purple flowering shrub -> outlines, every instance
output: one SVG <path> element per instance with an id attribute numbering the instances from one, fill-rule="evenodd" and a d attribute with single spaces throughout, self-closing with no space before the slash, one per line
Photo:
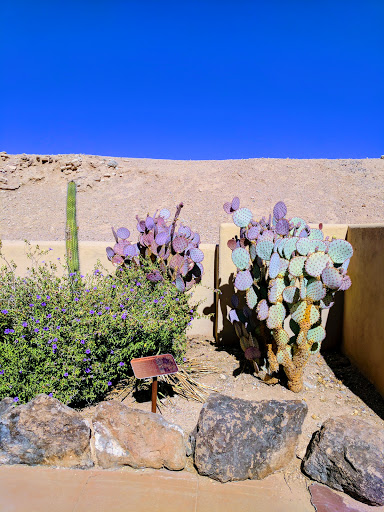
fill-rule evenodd
<path id="1" fill-rule="evenodd" d="M 46 264 L 33 268 L 25 278 L 16 277 L 13 268 L 3 267 L 0 272 L 0 399 L 8 396 L 21 403 L 27 402 L 40 393 L 50 394 L 64 403 L 74 406 L 81 406 L 93 403 L 103 398 L 112 385 L 132 374 L 130 360 L 135 357 L 142 357 L 162 353 L 172 353 L 180 362 L 185 352 L 186 331 L 192 320 L 197 306 L 191 307 L 188 303 L 188 295 L 178 292 L 170 280 L 165 279 L 155 285 L 146 278 L 146 274 L 152 270 L 151 262 L 143 261 L 141 265 L 132 267 L 128 266 L 112 275 L 99 266 L 92 275 L 58 275 L 56 266 Z"/>

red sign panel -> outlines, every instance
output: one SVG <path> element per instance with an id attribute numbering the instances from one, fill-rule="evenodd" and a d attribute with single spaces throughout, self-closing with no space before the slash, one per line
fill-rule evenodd
<path id="1" fill-rule="evenodd" d="M 136 378 L 141 379 L 152 377 L 156 377 L 161 375 L 177 373 L 179 371 L 176 363 L 173 356 L 170 354 L 164 354 L 166 355 L 161 355 L 132 359 L 131 364 L 133 370 Z"/>

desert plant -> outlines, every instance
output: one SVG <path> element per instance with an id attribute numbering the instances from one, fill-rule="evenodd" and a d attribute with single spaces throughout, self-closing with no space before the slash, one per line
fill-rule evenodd
<path id="1" fill-rule="evenodd" d="M 139 255 L 148 260 L 154 262 L 158 267 L 146 274 L 146 278 L 153 283 L 160 282 L 166 278 L 172 279 L 178 291 L 182 292 L 190 290 L 194 285 L 200 282 L 203 271 L 202 263 L 204 256 L 203 252 L 199 249 L 200 237 L 198 233 L 194 233 L 188 226 L 182 225 L 176 230 L 177 223 L 183 203 L 177 206 L 173 221 L 168 226 L 167 221 L 170 216 L 169 210 L 163 209 L 152 217 L 148 215 L 145 219 L 141 220 L 136 215 L 139 238 L 138 243 L 131 243 L 128 239 L 131 233 L 127 228 L 121 227 L 116 232 L 112 226 L 112 231 L 116 242 L 113 248 L 108 246 L 106 250 L 108 258 L 116 265 L 123 267 L 136 262 Z"/>
<path id="2" fill-rule="evenodd" d="M 26 278 L 15 276 L 15 266 L 11 264 L 2 267 L 0 273 L 0 400 L 8 395 L 20 403 L 26 402 L 40 393 L 50 393 L 64 403 L 79 406 L 92 403 L 103 398 L 112 386 L 130 375 L 130 359 L 162 353 L 172 353 L 179 362 L 185 353 L 186 329 L 193 319 L 195 308 L 188 304 L 189 296 L 179 293 L 170 280 L 165 278 L 155 286 L 145 276 L 155 270 L 151 261 L 141 261 L 139 265 L 127 266 L 112 276 L 99 265 L 91 275 L 81 276 L 77 274 L 59 276 L 56 265 L 41 262 L 39 266 L 30 268 Z M 33 259 L 38 260 L 36 253 Z"/>
<path id="3" fill-rule="evenodd" d="M 66 256 L 68 269 L 70 273 L 76 273 L 80 271 L 79 261 L 78 238 L 78 229 L 76 221 L 76 185 L 74 181 L 69 181 L 67 189 L 66 230 Z"/>
<path id="4" fill-rule="evenodd" d="M 240 236 L 228 241 L 228 246 L 232 251 L 232 260 L 238 270 L 233 284 L 237 290 L 231 300 L 233 308 L 229 315 L 246 356 L 252 362 L 257 375 L 263 380 L 270 383 L 278 382 L 278 373 L 281 365 L 287 377 L 289 389 L 298 393 L 302 388 L 303 370 L 311 354 L 318 353 L 326 334 L 321 322 L 321 310 L 330 308 L 333 304 L 335 292 L 347 290 L 352 283 L 346 271 L 354 248 L 345 240 L 324 238 L 321 223 L 318 229 L 311 229 L 305 221 L 298 217 L 286 219 L 287 207 L 283 202 L 278 202 L 268 220 L 264 217 L 254 222 L 252 213 L 248 208 L 240 208 L 240 199 L 234 198 L 232 202 L 224 204 L 224 210 L 233 216 L 233 221 L 240 229 Z"/>

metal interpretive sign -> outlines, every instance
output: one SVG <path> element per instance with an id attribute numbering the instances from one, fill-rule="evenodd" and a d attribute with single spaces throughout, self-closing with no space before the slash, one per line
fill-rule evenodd
<path id="1" fill-rule="evenodd" d="M 143 379 L 152 377 L 152 413 L 156 413 L 157 399 L 157 390 L 158 386 L 157 377 L 163 375 L 176 373 L 179 371 L 176 362 L 171 354 L 163 354 L 165 355 L 149 356 L 150 357 L 136 358 L 131 360 L 131 364 L 134 374 L 137 379 Z"/>
<path id="2" fill-rule="evenodd" d="M 170 354 L 165 354 L 163 355 L 159 355 L 140 358 L 136 358 L 131 360 L 131 365 L 134 372 L 135 377 L 139 379 L 143 379 L 153 377 L 169 374 L 177 373 L 179 371 L 176 363 L 173 356 Z"/>

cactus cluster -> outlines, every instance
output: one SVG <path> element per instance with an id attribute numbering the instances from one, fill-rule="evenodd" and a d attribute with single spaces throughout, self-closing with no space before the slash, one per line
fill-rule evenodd
<path id="1" fill-rule="evenodd" d="M 137 229 L 139 233 L 138 243 L 129 242 L 130 231 L 123 227 L 115 231 L 112 226 L 112 231 L 116 242 L 113 248 L 108 246 L 106 250 L 109 261 L 118 266 L 123 266 L 132 262 L 139 263 L 139 255 L 157 263 L 159 269 L 146 274 L 148 280 L 155 283 L 163 280 L 165 276 L 171 279 L 180 292 L 188 291 L 201 280 L 203 269 L 202 263 L 204 256 L 203 252 L 199 249 L 200 237 L 198 233 L 192 231 L 189 227 L 181 224 L 176 231 L 178 218 L 184 203 L 180 203 L 177 207 L 173 221 L 169 225 L 167 222 L 170 217 L 170 210 L 162 209 L 158 214 L 158 210 L 152 217 L 148 215 L 145 219 L 140 219 L 137 215 Z"/>
<path id="2" fill-rule="evenodd" d="M 318 353 L 326 333 L 321 323 L 321 311 L 332 307 L 336 290 L 346 291 L 352 284 L 347 272 L 348 265 L 354 249 L 346 240 L 324 237 L 321 223 L 318 229 L 311 229 L 305 221 L 299 217 L 287 218 L 287 206 L 281 201 L 276 204 L 271 215 L 258 221 L 253 220 L 252 212 L 246 208 L 240 208 L 240 199 L 234 198 L 232 202 L 224 204 L 224 210 L 232 215 L 233 221 L 240 229 L 240 235 L 228 241 L 228 246 L 232 251 L 232 260 L 237 268 L 234 284 L 237 291 L 232 298 L 232 309 L 229 316 L 234 326 L 246 358 L 252 362 L 256 373 L 264 382 L 277 383 L 281 366 L 288 380 L 288 388 L 295 392 L 302 390 L 303 371 L 310 355 Z"/>
<path id="3" fill-rule="evenodd" d="M 70 274 L 79 272 L 79 261 L 78 238 L 78 229 L 76 221 L 76 185 L 74 181 L 69 181 L 67 189 L 66 230 L 66 255 L 68 270 Z"/>

